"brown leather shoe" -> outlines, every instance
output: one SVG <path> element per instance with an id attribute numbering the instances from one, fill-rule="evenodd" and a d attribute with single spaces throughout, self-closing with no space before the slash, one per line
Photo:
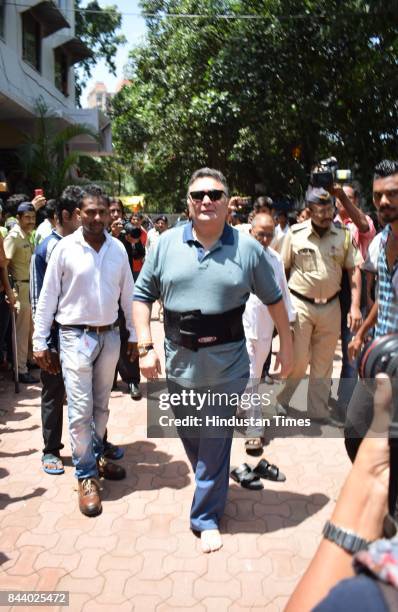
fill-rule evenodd
<path id="1" fill-rule="evenodd" d="M 115 463 L 110 461 L 103 456 L 97 461 L 99 476 L 109 480 L 120 480 L 126 478 L 126 473 L 125 469 L 121 466 Z"/>
<path id="2" fill-rule="evenodd" d="M 102 508 L 100 496 L 99 492 L 100 486 L 96 478 L 85 478 L 78 481 L 79 509 L 85 515 L 91 517 L 101 514 Z"/>

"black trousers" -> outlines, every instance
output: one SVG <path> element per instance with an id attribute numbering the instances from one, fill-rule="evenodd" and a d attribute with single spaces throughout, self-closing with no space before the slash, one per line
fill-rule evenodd
<path id="1" fill-rule="evenodd" d="M 115 380 L 118 371 L 124 383 L 138 385 L 140 382 L 140 373 L 138 356 L 132 363 L 129 359 L 127 353 L 129 334 L 127 329 L 124 315 L 122 310 L 119 308 L 119 321 L 121 345 L 119 358 L 115 375 Z"/>
<path id="2" fill-rule="evenodd" d="M 3 290 L 0 294 L 0 362 L 3 362 L 4 357 L 7 353 L 6 340 L 11 318 L 11 313 L 9 304 L 6 301 L 6 295 Z"/>
<path id="3" fill-rule="evenodd" d="M 41 407 L 42 429 L 44 445 L 43 452 L 45 454 L 50 453 L 58 455 L 60 450 L 64 446 L 61 441 L 62 437 L 63 413 L 63 405 L 65 394 L 65 390 L 63 378 L 61 372 L 55 375 L 41 369 L 41 380 L 42 384 L 41 399 Z"/>

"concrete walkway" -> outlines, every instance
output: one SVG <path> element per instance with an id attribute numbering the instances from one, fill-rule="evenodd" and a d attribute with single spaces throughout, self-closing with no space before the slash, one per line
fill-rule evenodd
<path id="1" fill-rule="evenodd" d="M 120 482 L 103 481 L 103 515 L 90 519 L 79 513 L 65 419 L 64 432 L 66 473 L 60 476 L 46 475 L 41 469 L 40 387 L 22 387 L 20 395 L 15 395 L 12 382 L 0 380 L 0 477 L 1 481 L 0 508 L 0 589 L 45 590 L 70 590 L 70 611 L 99 612 L 201 610 L 223 612 L 229 610 L 283 610 L 289 596 L 316 549 L 324 521 L 328 518 L 349 466 L 342 439 L 273 439 L 263 454 L 288 475 L 285 483 L 264 482 L 264 491 L 248 491 L 231 482 L 228 504 L 222 525 L 224 548 L 215 554 L 205 555 L 200 552 L 199 541 L 189 531 L 188 518 L 194 483 L 179 439 L 146 439 L 146 401 L 134 402 L 122 391 L 123 383 L 119 383 L 120 391 L 113 391 L 110 406 L 109 436 L 111 441 L 124 447 L 127 479 Z M 245 455 L 242 439 L 233 442 L 232 465 L 259 460 Z M 154 322 L 156 343 L 161 348 L 162 326 Z"/>

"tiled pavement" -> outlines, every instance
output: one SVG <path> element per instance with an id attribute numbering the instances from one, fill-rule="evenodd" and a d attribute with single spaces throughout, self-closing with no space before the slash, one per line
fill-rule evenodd
<path id="1" fill-rule="evenodd" d="M 225 515 L 222 525 L 224 548 L 216 554 L 202 555 L 199 542 L 188 530 L 188 516 L 193 490 L 193 480 L 179 439 L 146 440 L 146 401 L 134 402 L 120 390 L 112 393 L 109 438 L 124 447 L 128 478 L 120 482 L 103 482 L 103 515 L 90 519 L 79 513 L 65 424 L 65 443 L 66 473 L 61 476 L 46 475 L 40 470 L 41 438 L 38 386 L 24 388 L 15 396 L 10 381 L 0 381 L 0 486 L 0 589 L 45 590 L 70 590 L 70 611 L 134 611 L 211 610 L 266 610 L 270 612 L 283 610 L 289 596 L 316 548 L 323 523 L 329 514 L 349 466 L 341 439 L 274 439 L 265 449 L 265 456 L 280 466 L 287 476 L 286 483 L 264 482 L 264 491 L 250 492 L 232 483 Z M 237 465 L 248 459 L 240 439 L 233 443 L 232 463 Z M 159 323 L 154 322 L 156 341 L 161 346 L 162 333 Z"/>

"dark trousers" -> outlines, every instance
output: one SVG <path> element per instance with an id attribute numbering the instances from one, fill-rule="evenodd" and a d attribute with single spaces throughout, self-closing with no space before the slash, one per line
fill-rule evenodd
<path id="1" fill-rule="evenodd" d="M 41 408 L 42 428 L 44 444 L 43 454 L 51 453 L 55 455 L 59 455 L 59 451 L 64 446 L 61 441 L 62 437 L 63 413 L 63 405 L 65 394 L 65 388 L 61 371 L 58 375 L 51 374 L 41 369 L 41 380 L 42 384 L 41 401 Z"/>
<path id="2" fill-rule="evenodd" d="M 357 362 L 350 362 L 348 355 L 348 345 L 354 335 L 347 326 L 347 320 L 351 305 L 351 291 L 347 273 L 344 269 L 342 280 L 342 287 L 339 295 L 341 311 L 341 336 L 342 358 L 342 365 L 337 393 L 337 398 L 341 411 L 341 415 L 344 419 L 347 408 L 355 388 L 358 375 L 358 369 Z"/>
<path id="3" fill-rule="evenodd" d="M 198 531 L 217 529 L 224 511 L 228 493 L 231 445 L 234 430 L 233 426 L 218 426 L 206 425 L 208 417 L 230 418 L 236 414 L 236 403 L 230 402 L 231 393 L 240 396 L 246 387 L 248 376 L 243 379 L 221 385 L 195 390 L 200 393 L 207 392 L 215 394 L 226 394 L 220 403 L 213 404 L 211 400 L 207 401 L 199 413 L 194 405 L 172 407 L 172 411 L 177 418 L 192 417 L 199 416 L 202 420 L 202 425 L 189 427 L 176 427 L 194 473 L 196 486 L 190 514 L 190 525 L 193 530 Z M 170 393 L 180 394 L 184 387 L 168 379 L 167 384 Z"/>
<path id="4" fill-rule="evenodd" d="M 7 353 L 6 343 L 7 333 L 10 324 L 11 314 L 9 305 L 6 301 L 6 295 L 3 290 L 0 294 L 0 363 L 3 361 L 4 357 Z"/>
<path id="5" fill-rule="evenodd" d="M 121 309 L 119 311 L 119 322 L 121 345 L 119 358 L 115 375 L 115 380 L 117 376 L 118 371 L 124 383 L 138 385 L 140 382 L 140 373 L 138 356 L 132 363 L 129 359 L 127 353 L 129 334 L 127 329 L 124 315 Z"/>

